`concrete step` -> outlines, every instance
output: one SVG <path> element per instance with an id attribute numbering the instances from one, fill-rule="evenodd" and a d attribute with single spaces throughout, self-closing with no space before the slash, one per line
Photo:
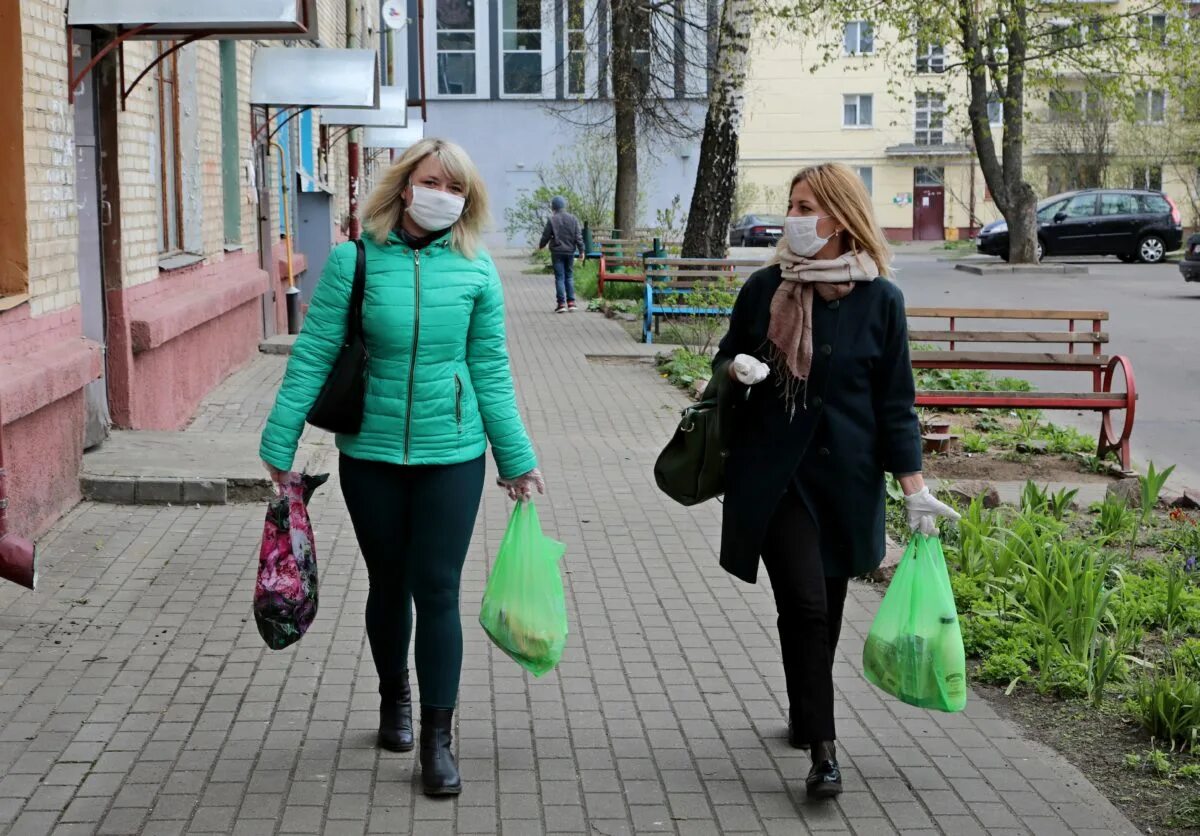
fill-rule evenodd
<path id="1" fill-rule="evenodd" d="M 260 342 L 259 349 L 260 353 L 278 355 L 290 355 L 292 347 L 298 335 L 283 334 L 273 336 Z"/>
<path id="2" fill-rule="evenodd" d="M 81 489 L 85 499 L 112 504 L 220 504 L 263 501 L 275 493 L 258 455 L 259 433 L 156 432 L 118 431 L 95 450 L 85 453 L 81 473 Z M 333 448 L 331 435 L 310 428 L 300 446 L 294 466 L 297 470 L 320 471 Z"/>

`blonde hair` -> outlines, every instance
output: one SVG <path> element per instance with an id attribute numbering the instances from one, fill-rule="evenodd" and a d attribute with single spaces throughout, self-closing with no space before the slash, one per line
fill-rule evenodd
<path id="1" fill-rule="evenodd" d="M 789 201 L 796 186 L 803 182 L 808 183 L 815 197 L 848 235 L 851 252 L 865 252 L 875 263 L 881 276 L 891 276 L 892 251 L 874 213 L 871 198 L 862 179 L 851 169 L 842 163 L 829 162 L 805 168 L 795 175 L 788 190 Z M 780 240 L 780 249 L 786 248 L 786 238 Z"/>
<path id="2" fill-rule="evenodd" d="M 481 175 L 468 154 L 458 145 L 443 139 L 423 139 L 407 149 L 386 171 L 368 197 L 363 208 L 363 228 L 377 244 L 385 244 L 390 233 L 399 227 L 405 208 L 403 193 L 409 184 L 413 170 L 428 156 L 435 154 L 450 178 L 462 185 L 465 204 L 463 214 L 451 229 L 452 246 L 468 258 L 473 259 L 481 248 L 482 231 L 488 217 L 488 197 Z"/>

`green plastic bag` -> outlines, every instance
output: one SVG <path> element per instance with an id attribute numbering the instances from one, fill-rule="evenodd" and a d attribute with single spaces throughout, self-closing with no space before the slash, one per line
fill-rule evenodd
<path id="1" fill-rule="evenodd" d="M 894 575 L 868 634 L 863 653 L 864 674 L 870 682 L 904 702 L 918 707 L 948 712 L 962 711 L 966 704 L 965 652 L 955 604 L 940 540 L 916 533 Z"/>
<path id="2" fill-rule="evenodd" d="M 553 669 L 561 659 L 568 632 L 564 590 L 558 563 L 565 553 L 565 545 L 543 535 L 534 504 L 521 500 L 513 511 L 485 589 L 479 621 L 481 625 L 495 644 L 518 663 L 536 676 L 541 676 Z"/>

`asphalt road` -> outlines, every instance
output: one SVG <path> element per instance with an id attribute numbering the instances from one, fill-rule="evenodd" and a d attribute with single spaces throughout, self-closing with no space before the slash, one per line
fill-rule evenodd
<path id="1" fill-rule="evenodd" d="M 1175 464 L 1178 475 L 1173 484 L 1200 487 L 1200 344 L 1200 283 L 1185 284 L 1176 264 L 1148 265 L 1124 265 L 1114 259 L 1077 259 L 1069 263 L 1086 264 L 1089 274 L 1076 276 L 1036 275 L 975 276 L 956 270 L 944 252 L 922 252 L 901 248 L 896 258 L 897 282 L 902 286 L 909 306 L 948 306 L 1006 308 L 1097 309 L 1109 310 L 1110 353 L 1121 353 L 1131 359 L 1139 396 L 1133 435 L 1134 455 L 1139 469 L 1152 459 L 1159 467 Z M 1041 390 L 1063 387 L 1060 391 L 1087 391 L 1091 380 L 1084 374 L 1033 375 L 1027 375 Z M 1074 425 L 1092 435 L 1099 429 L 1099 417 L 1093 413 L 1055 413 L 1051 420 Z M 1000 322 L 987 325 L 1004 328 Z"/>

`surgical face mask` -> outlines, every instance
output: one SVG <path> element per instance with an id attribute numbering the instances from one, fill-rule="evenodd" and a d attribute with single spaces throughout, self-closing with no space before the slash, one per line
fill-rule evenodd
<path id="1" fill-rule="evenodd" d="M 427 232 L 436 232 L 450 228 L 461 218 L 465 205 L 465 198 L 448 192 L 416 186 L 412 186 L 412 201 L 407 208 L 407 212 L 415 223 Z"/>
<path id="2" fill-rule="evenodd" d="M 785 236 L 789 248 L 795 255 L 807 258 L 815 256 L 828 242 L 832 236 L 821 238 L 817 231 L 818 221 L 830 216 L 811 216 L 789 217 L 785 219 Z"/>

